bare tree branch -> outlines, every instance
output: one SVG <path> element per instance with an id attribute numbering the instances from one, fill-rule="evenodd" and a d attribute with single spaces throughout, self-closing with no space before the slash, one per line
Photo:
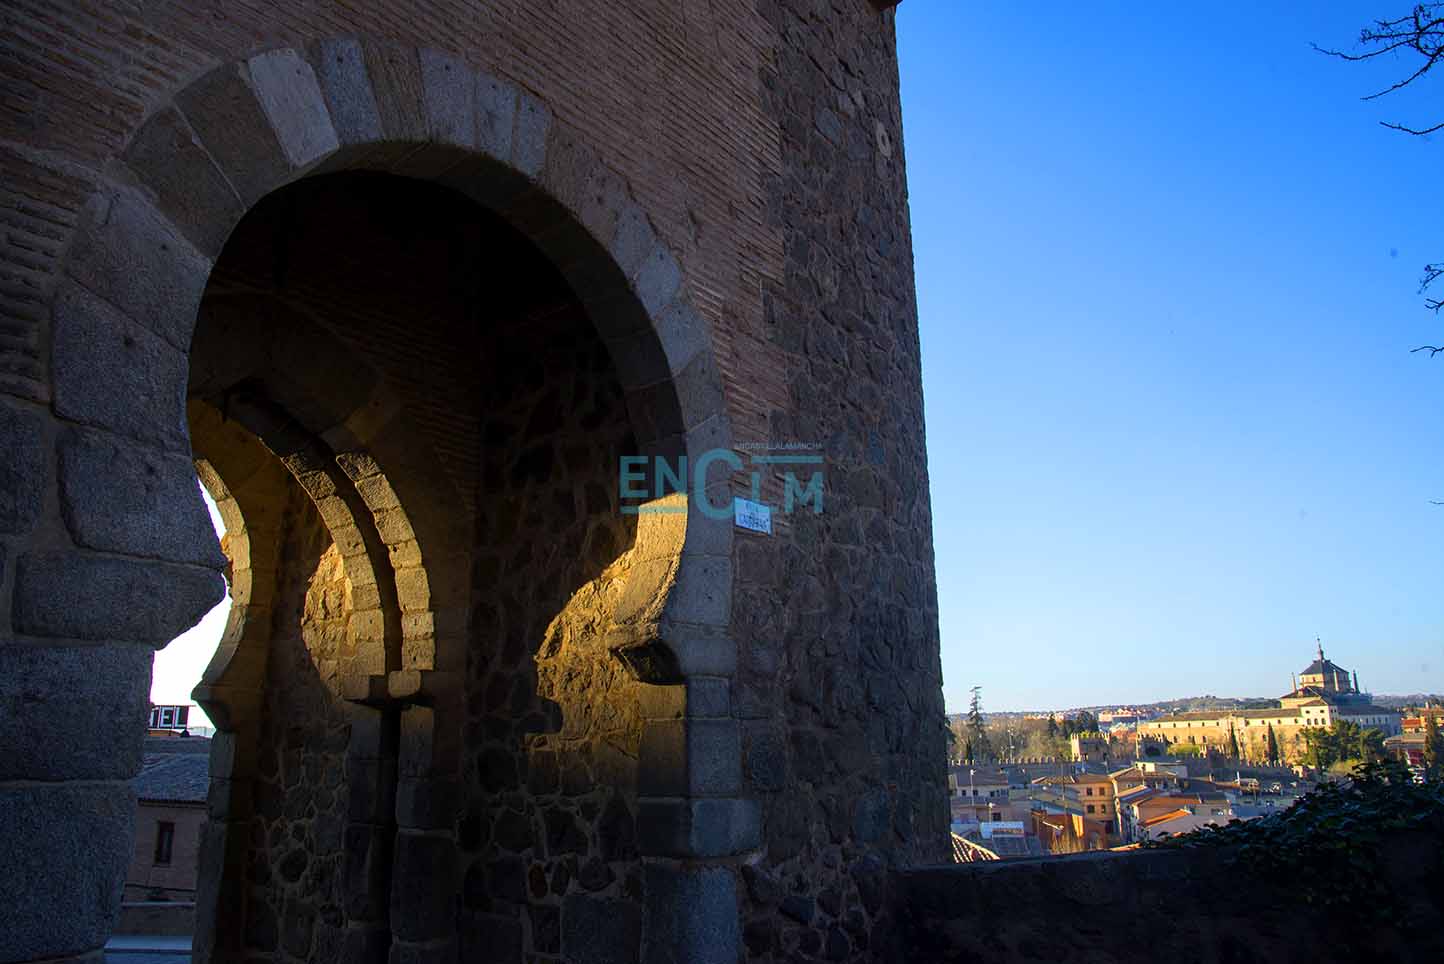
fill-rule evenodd
<path id="1" fill-rule="evenodd" d="M 1418 293 L 1423 294 L 1433 282 L 1444 275 L 1444 262 L 1425 265 Z M 1444 299 L 1426 298 L 1425 303 L 1427 308 L 1437 313 L 1444 307 Z"/>
<path id="2" fill-rule="evenodd" d="M 1406 133 L 1417 136 L 1424 136 L 1444 128 L 1444 122 L 1439 123 L 1427 128 L 1421 129 L 1417 129 L 1401 124 L 1379 121 L 1380 125 L 1386 128 Z"/>
<path id="3" fill-rule="evenodd" d="M 1410 353 L 1416 353 L 1422 351 L 1429 351 L 1431 357 L 1444 352 L 1444 347 L 1429 346 L 1425 345 L 1412 349 Z"/>
<path id="4" fill-rule="evenodd" d="M 1362 97 L 1366 101 L 1382 97 L 1412 84 L 1444 60 L 1444 2 L 1417 3 L 1409 14 L 1398 18 L 1376 20 L 1373 27 L 1361 29 L 1358 44 L 1364 51 L 1355 53 L 1312 45 L 1320 53 L 1351 62 L 1367 61 L 1392 53 L 1408 50 L 1424 59 L 1410 74 L 1386 88 Z M 1422 136 L 1444 129 L 1444 122 L 1427 127 L 1416 127 L 1401 123 L 1381 122 L 1382 126 L 1413 135 Z"/>

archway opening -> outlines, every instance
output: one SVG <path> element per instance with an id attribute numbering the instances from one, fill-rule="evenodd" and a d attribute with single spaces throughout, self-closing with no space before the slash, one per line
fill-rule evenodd
<path id="1" fill-rule="evenodd" d="M 620 512 L 618 460 L 638 450 L 629 404 L 608 347 L 558 270 L 517 229 L 460 195 L 436 185 L 384 174 L 350 173 L 310 177 L 266 196 L 238 224 L 210 275 L 190 350 L 189 421 L 198 471 L 226 515 L 233 601 L 227 631 L 196 695 L 220 728 L 212 764 L 211 824 L 203 853 L 197 956 L 330 957 L 350 942 L 380 961 L 391 947 L 455 939 L 481 956 L 561 953 L 565 916 L 593 928 L 603 907 L 604 931 L 629 955 L 640 938 L 642 883 L 635 829 L 644 685 L 608 649 L 608 635 L 634 569 L 649 564 L 636 516 Z"/>

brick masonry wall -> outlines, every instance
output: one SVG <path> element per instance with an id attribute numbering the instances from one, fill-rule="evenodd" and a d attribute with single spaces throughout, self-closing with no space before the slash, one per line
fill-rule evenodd
<path id="1" fill-rule="evenodd" d="M 532 91 L 582 134 L 630 183 L 664 239 L 677 251 L 696 304 L 717 330 L 721 367 L 730 374 L 771 354 L 761 330 L 760 287 L 780 276 L 781 234 L 765 217 L 764 174 L 777 167 L 778 133 L 756 98 L 758 67 L 767 54 L 768 28 L 749 0 L 645 0 L 624 4 L 570 0 L 538 4 L 521 0 L 267 4 L 174 1 L 133 7 L 73 0 L 56 4 L 19 0 L 0 9 L 0 41 L 7 53 L 0 74 L 8 95 L 0 106 L 0 153 L 6 174 L 0 193 L 9 243 L 0 254 L 0 313 L 7 339 L 0 346 L 0 388 L 25 397 L 47 399 L 47 301 L 62 257 L 95 178 L 149 114 L 185 85 L 217 65 L 268 47 L 303 46 L 316 37 L 367 36 L 461 52 L 468 61 Z M 785 390 L 780 370 L 773 364 L 737 379 L 735 416 L 761 430 L 772 402 Z"/>

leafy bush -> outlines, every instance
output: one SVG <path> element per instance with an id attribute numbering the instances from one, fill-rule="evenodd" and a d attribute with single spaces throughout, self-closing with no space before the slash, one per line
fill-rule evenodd
<path id="1" fill-rule="evenodd" d="M 1362 919 L 1387 920 L 1393 907 L 1380 859 L 1382 841 L 1398 831 L 1427 830 L 1444 838 L 1444 782 L 1415 783 L 1406 767 L 1390 759 L 1358 765 L 1354 780 L 1322 784 L 1285 811 L 1250 821 L 1233 821 L 1221 828 L 1210 827 L 1159 842 L 1156 846 L 1180 848 L 1229 848 L 1232 860 L 1247 873 L 1285 884 L 1309 904 Z"/>

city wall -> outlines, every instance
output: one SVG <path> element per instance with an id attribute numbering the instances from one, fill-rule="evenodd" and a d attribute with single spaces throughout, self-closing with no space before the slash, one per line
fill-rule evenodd
<path id="1" fill-rule="evenodd" d="M 1282 881 L 1261 878 L 1242 869 L 1225 853 L 1194 850 L 1088 854 L 1047 859 L 977 863 L 899 871 L 891 880 L 887 903 L 897 922 L 880 959 L 887 961 L 973 962 L 980 964 L 1044 961 L 1062 964 L 1135 964 L 1164 960 L 1193 964 L 1285 964 L 1347 960 L 1423 964 L 1444 959 L 1444 891 L 1437 885 L 1444 868 L 1444 835 L 1438 830 L 1390 836 L 1381 850 L 1382 915 L 1362 919 L 1305 902 L 1305 884 L 1344 892 L 1364 884 L 1360 877 Z"/>

